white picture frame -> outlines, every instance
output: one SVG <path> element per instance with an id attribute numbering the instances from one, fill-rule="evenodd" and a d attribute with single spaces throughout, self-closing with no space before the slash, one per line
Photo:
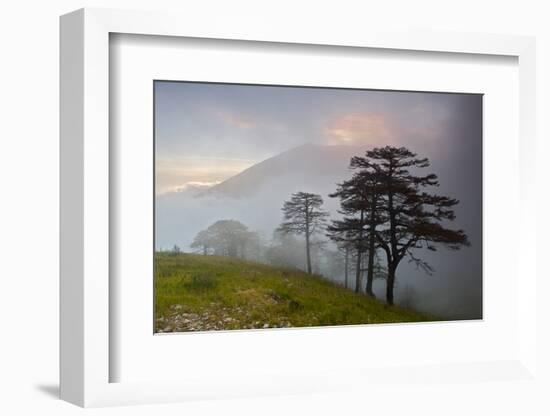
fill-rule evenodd
<path id="1" fill-rule="evenodd" d="M 478 362 L 459 365 L 448 363 L 423 368 L 420 362 L 417 375 L 422 379 L 433 377 L 434 371 L 449 379 L 478 382 L 472 373 L 480 372 L 500 374 L 509 379 L 522 380 L 536 375 L 536 264 L 528 258 L 535 240 L 536 219 L 531 213 L 536 211 L 532 192 L 535 161 L 535 43 L 534 38 L 502 35 L 414 32 L 387 32 L 363 30 L 332 33 L 322 30 L 303 30 L 260 22 L 232 22 L 221 19 L 208 26 L 193 20 L 192 16 L 102 9 L 83 9 L 61 17 L 61 286 L 60 325 L 61 398 L 82 407 L 179 401 L 201 398 L 237 397 L 267 394 L 321 392 L 368 384 L 372 379 L 385 377 L 385 369 L 370 369 L 369 374 L 347 368 L 333 370 L 330 377 L 320 379 L 317 373 L 300 374 L 284 369 L 279 374 L 255 380 L 235 380 L 231 374 L 221 374 L 216 383 L 206 377 L 195 377 L 176 381 L 111 383 L 110 366 L 117 357 L 110 348 L 110 311 L 111 305 L 109 276 L 112 265 L 109 251 L 110 229 L 110 172 L 113 168 L 109 153 L 109 35 L 113 33 L 269 42 L 287 44 L 330 45 L 338 47 L 376 48 L 466 54 L 503 55 L 517 58 L 519 69 L 519 124 L 520 152 L 519 156 L 520 212 L 530 214 L 520 216 L 517 254 L 523 276 L 517 292 L 518 316 L 517 355 L 508 360 Z M 406 373 L 393 369 L 390 376 L 406 377 Z"/>

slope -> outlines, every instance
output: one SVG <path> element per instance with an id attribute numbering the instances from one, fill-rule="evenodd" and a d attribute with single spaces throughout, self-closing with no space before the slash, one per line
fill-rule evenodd
<path id="1" fill-rule="evenodd" d="M 333 325 L 387 323 L 428 321 L 434 318 L 413 311 L 387 305 L 361 294 L 356 294 L 319 276 L 311 276 L 297 270 L 280 268 L 224 257 L 189 254 L 155 253 L 155 328 L 157 332 L 169 332 L 316 326 Z"/>

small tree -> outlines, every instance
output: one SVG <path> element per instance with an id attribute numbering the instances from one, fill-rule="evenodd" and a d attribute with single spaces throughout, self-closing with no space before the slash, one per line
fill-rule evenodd
<path id="1" fill-rule="evenodd" d="M 348 242 L 343 242 L 339 244 L 337 244 L 338 250 L 342 253 L 344 260 L 344 287 L 348 289 L 349 272 L 350 268 L 349 265 L 350 261 L 351 247 L 353 245 Z"/>
<path id="2" fill-rule="evenodd" d="M 243 248 L 242 253 L 241 253 L 244 258 L 256 261 L 261 261 L 264 249 L 261 237 L 259 233 L 255 231 L 250 231 L 244 236 L 243 243 L 244 241 Z"/>
<path id="3" fill-rule="evenodd" d="M 316 233 L 322 230 L 329 214 L 321 208 L 323 201 L 321 195 L 305 192 L 299 192 L 292 194 L 290 201 L 285 201 L 282 210 L 284 214 L 284 220 L 278 229 L 283 233 L 288 234 L 305 235 L 306 251 L 307 273 L 312 274 L 311 257 L 311 236 Z"/>
<path id="4" fill-rule="evenodd" d="M 366 293 L 373 297 L 374 263 L 377 245 L 375 236 L 377 226 L 383 221 L 383 217 L 380 190 L 380 184 L 381 178 L 378 170 L 369 166 L 363 166 L 361 158 L 355 157 L 351 159 L 350 168 L 357 170 L 350 179 L 338 184 L 337 191 L 328 196 L 340 198 L 341 208 L 339 212 L 344 215 L 342 219 L 333 221 L 328 228 L 330 238 L 340 244 L 344 242 L 354 247 L 356 251 L 356 292 L 360 291 L 363 269 L 361 265 L 363 261 L 363 254 L 366 250 L 368 259 Z"/>
<path id="5" fill-rule="evenodd" d="M 199 232 L 190 246 L 193 248 L 199 249 L 202 251 L 203 255 L 207 255 L 209 249 L 213 244 L 213 239 L 208 230 L 203 230 Z"/>
<path id="6" fill-rule="evenodd" d="M 270 246 L 266 251 L 266 259 L 269 264 L 276 266 L 281 266 L 298 269 L 303 267 L 304 248 L 302 243 L 293 235 L 284 233 L 277 229 L 273 233 L 273 237 Z"/>
<path id="7" fill-rule="evenodd" d="M 175 255 L 179 254 L 181 251 L 180 247 L 177 245 L 175 243 L 172 249 L 172 253 Z"/>
<path id="8" fill-rule="evenodd" d="M 341 276 L 343 270 L 343 285 L 346 289 L 350 287 L 349 278 L 353 272 L 354 268 L 352 263 L 354 259 L 354 246 L 351 242 L 343 241 L 335 241 L 336 250 L 333 252 L 326 250 L 330 255 L 332 252 L 331 261 L 334 265 L 330 269 L 329 275 L 336 276 Z"/>
<path id="9" fill-rule="evenodd" d="M 201 248 L 204 255 L 206 255 L 210 249 L 217 255 L 233 257 L 244 257 L 247 244 L 254 234 L 250 232 L 246 226 L 238 221 L 234 220 L 219 220 L 204 230 L 198 233 L 190 247 Z"/>
<path id="10" fill-rule="evenodd" d="M 343 226 L 342 222 L 336 221 L 332 221 L 332 224 L 327 227 L 327 235 L 336 245 L 338 251 L 341 255 L 343 259 L 344 277 L 344 285 L 347 289 L 349 285 L 348 283 L 350 271 L 350 262 L 352 261 L 353 251 L 358 247 L 354 239 L 353 234 L 347 226 Z M 358 287 L 357 283 L 358 279 L 356 275 L 356 287 Z"/>

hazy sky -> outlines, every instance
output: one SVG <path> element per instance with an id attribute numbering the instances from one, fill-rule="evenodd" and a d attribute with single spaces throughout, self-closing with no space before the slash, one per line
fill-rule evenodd
<path id="1" fill-rule="evenodd" d="M 188 184 L 210 184 L 219 182 L 262 160 L 303 143 L 335 145 L 359 145 L 372 146 L 390 144 L 401 144 L 432 157 L 438 157 L 437 152 L 449 152 L 467 138 L 454 139 L 449 127 L 463 116 L 464 107 L 480 100 L 478 96 L 471 95 L 305 88 L 193 83 L 156 81 L 155 88 L 157 194 L 185 188 Z"/>

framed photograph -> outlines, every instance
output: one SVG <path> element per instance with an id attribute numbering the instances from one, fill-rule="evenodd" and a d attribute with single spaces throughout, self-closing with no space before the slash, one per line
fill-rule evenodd
<path id="1" fill-rule="evenodd" d="M 155 333 L 198 331 L 308 327 L 360 324 L 482 319 L 482 94 L 468 94 L 194 82 L 154 80 L 155 144 Z"/>
<path id="2" fill-rule="evenodd" d="M 61 397 L 80 406 L 96 406 L 373 388 L 389 373 L 401 383 L 432 383 L 435 370 L 439 381 L 526 380 L 535 374 L 536 271 L 527 258 L 535 227 L 529 212 L 535 202 L 523 197 L 532 186 L 534 129 L 534 39 L 524 37 L 441 33 L 330 33 L 252 25 L 203 27 L 188 16 L 86 9 L 61 17 Z"/>

